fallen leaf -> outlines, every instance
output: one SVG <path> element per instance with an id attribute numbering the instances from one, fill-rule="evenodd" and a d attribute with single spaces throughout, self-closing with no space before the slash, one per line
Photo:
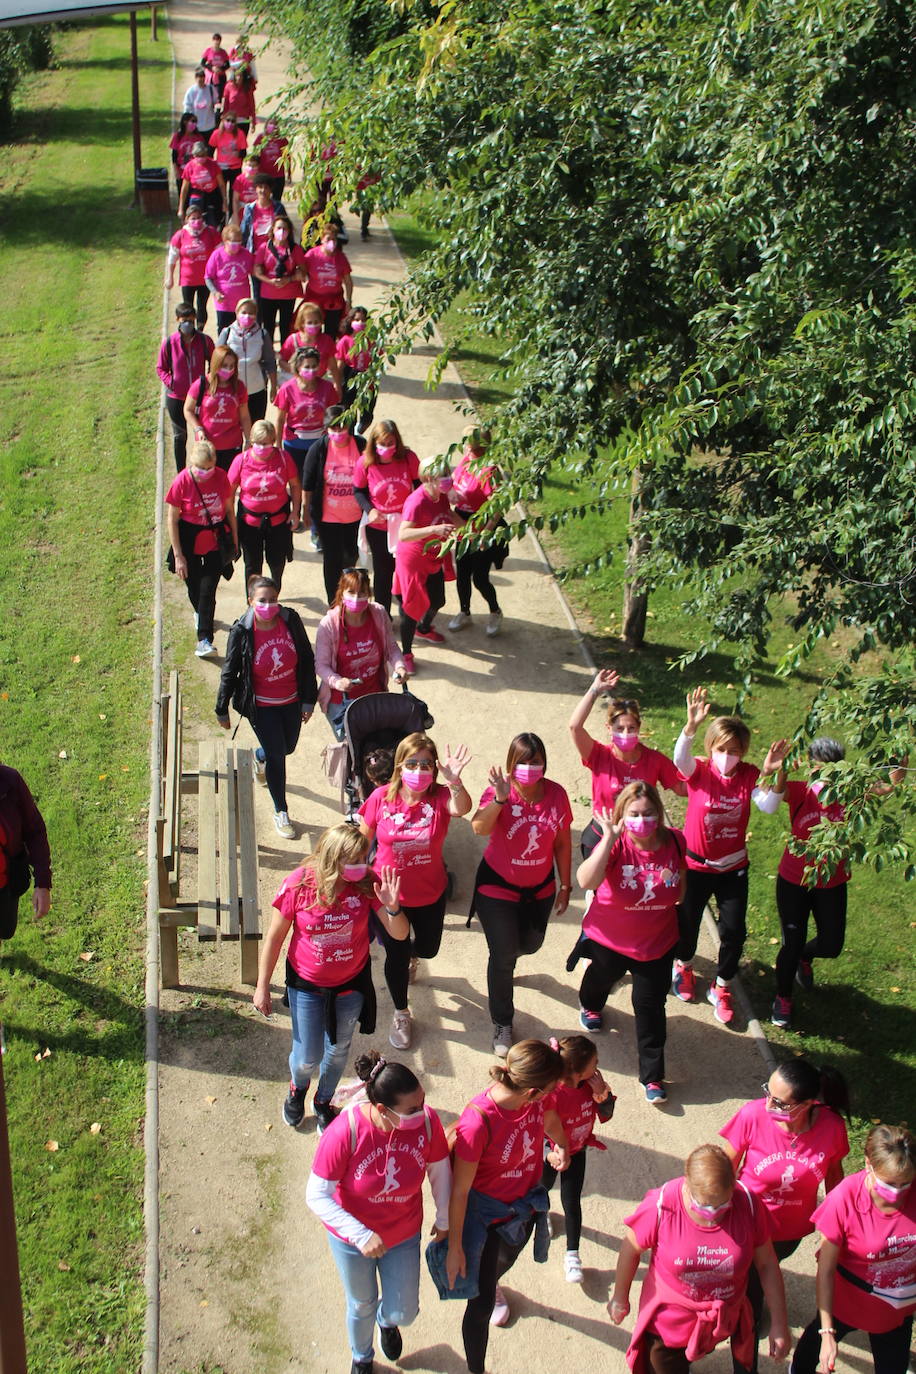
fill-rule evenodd
<path id="1" fill-rule="evenodd" d="M 95 957 L 95 953 L 92 951 L 84 951 L 79 954 L 79 959 L 84 962 L 91 962 Z"/>
<path id="2" fill-rule="evenodd" d="M 217 1096 L 206 1096 L 205 1100 L 210 1106 L 217 1101 Z"/>
<path id="3" fill-rule="evenodd" d="M 77 664 L 81 663 L 81 656 L 78 654 L 72 657 L 72 663 Z"/>
<path id="4" fill-rule="evenodd" d="M 101 1132 L 101 1123 L 97 1122 L 93 1122 L 89 1128 L 90 1133 L 95 1135 Z"/>
<path id="5" fill-rule="evenodd" d="M 127 772 L 131 770 L 130 769 L 128 765 L 123 765 L 121 771 Z"/>
<path id="6" fill-rule="evenodd" d="M 270 1132 L 273 1128 L 273 1123 L 266 1123 L 264 1128 L 266 1132 Z"/>
<path id="7" fill-rule="evenodd" d="M 9 692 L 2 692 L 0 695 L 0 699 L 5 700 L 9 700 Z"/>
<path id="8" fill-rule="evenodd" d="M 101 781 L 106 780 L 108 775 L 104 773 L 98 775 L 98 780 Z"/>
<path id="9" fill-rule="evenodd" d="M 49 1152 L 57 1152 L 59 1149 L 59 1143 L 55 1140 L 48 1140 L 45 1144 L 44 1148 Z"/>
<path id="10" fill-rule="evenodd" d="M 71 1272 L 71 1265 L 63 1260 L 59 1260 L 57 1267 L 61 1272 Z"/>
<path id="11" fill-rule="evenodd" d="M 899 993 L 902 989 L 898 986 L 892 986 L 889 990 L 893 993 Z"/>
<path id="12" fill-rule="evenodd" d="M 201 1300 L 199 1305 L 201 1308 L 209 1306 L 209 1301 L 205 1299 Z"/>
<path id="13" fill-rule="evenodd" d="M 58 756 L 59 758 L 65 760 L 69 757 L 67 750 L 60 750 Z"/>
<path id="14" fill-rule="evenodd" d="M 776 945 L 779 941 L 778 937 L 771 937 L 768 942 L 772 945 Z"/>
<path id="15" fill-rule="evenodd" d="M 98 717 L 100 721 L 104 721 L 107 719 L 107 715 L 104 713 L 99 713 L 99 717 Z"/>

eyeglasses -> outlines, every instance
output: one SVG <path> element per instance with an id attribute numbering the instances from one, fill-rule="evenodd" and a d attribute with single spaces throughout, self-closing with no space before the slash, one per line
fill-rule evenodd
<path id="1" fill-rule="evenodd" d="M 434 769 L 434 765 L 431 761 L 423 759 L 407 759 L 401 767 L 413 769 L 417 771 L 425 771 L 432 772 Z"/>
<path id="2" fill-rule="evenodd" d="M 772 1104 L 777 1111 L 793 1112 L 800 1104 L 792 1102 L 787 1103 L 779 1099 L 771 1092 L 767 1083 L 762 1083 L 761 1087 L 765 1096 Z"/>

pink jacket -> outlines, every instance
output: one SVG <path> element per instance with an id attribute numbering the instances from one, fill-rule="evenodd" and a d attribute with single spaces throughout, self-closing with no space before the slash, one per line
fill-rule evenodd
<path id="1" fill-rule="evenodd" d="M 315 642 L 316 670 L 319 680 L 318 702 L 326 714 L 333 690 L 341 690 L 337 666 L 342 611 L 339 607 L 329 610 L 319 623 Z M 381 676 L 387 682 L 387 670 L 392 673 L 399 671 L 406 673 L 401 652 L 394 637 L 390 617 L 380 604 L 370 601 L 368 611 L 374 630 L 383 650 Z"/>

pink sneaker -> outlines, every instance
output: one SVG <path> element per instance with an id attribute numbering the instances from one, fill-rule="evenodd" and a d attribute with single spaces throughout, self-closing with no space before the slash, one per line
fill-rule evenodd
<path id="1" fill-rule="evenodd" d="M 714 1009 L 714 1015 L 719 1022 L 724 1025 L 728 1025 L 734 1020 L 734 1009 L 732 1004 L 731 989 L 727 986 L 720 986 L 715 982 L 710 985 L 707 994 L 707 999 Z"/>
<path id="2" fill-rule="evenodd" d="M 696 979 L 691 965 L 683 963 L 679 960 L 675 960 L 673 966 L 672 991 L 676 997 L 685 1002 L 694 1002 L 696 993 Z"/>
<path id="3" fill-rule="evenodd" d="M 489 1325 L 498 1327 L 505 1326 L 509 1319 L 510 1311 L 508 1303 L 504 1292 L 498 1284 L 495 1293 L 495 1302 L 489 1320 Z"/>
<path id="4" fill-rule="evenodd" d="M 403 653 L 402 659 L 407 675 L 411 677 L 416 675 L 416 666 L 414 657 L 412 653 Z"/>
<path id="5" fill-rule="evenodd" d="M 433 625 L 427 631 L 423 631 L 418 628 L 415 633 L 415 638 L 431 643 L 440 644 L 445 642 L 445 636 L 438 631 Z"/>

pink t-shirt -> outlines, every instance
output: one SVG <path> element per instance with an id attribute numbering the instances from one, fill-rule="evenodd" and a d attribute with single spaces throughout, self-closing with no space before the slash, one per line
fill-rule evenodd
<path id="1" fill-rule="evenodd" d="M 670 831 L 656 851 L 640 849 L 624 829 L 612 849 L 605 876 L 583 918 L 583 934 L 596 942 L 634 959 L 648 961 L 661 957 L 676 944 L 678 938 L 677 903 L 679 899 L 680 875 L 684 867 L 684 839 L 679 831 Z"/>
<path id="2" fill-rule="evenodd" d="M 301 866 L 284 880 L 273 901 L 274 908 L 293 925 L 288 954 L 290 964 L 300 977 L 321 987 L 341 987 L 352 981 L 369 960 L 369 917 L 375 903 L 355 884 L 345 884 L 331 908 L 318 901 L 313 878 L 307 868 Z"/>
<path id="3" fill-rule="evenodd" d="M 211 396 L 206 380 L 203 385 L 203 395 L 200 397 L 200 386 L 193 393 L 198 402 L 198 422 L 208 440 L 219 450 L 241 448 L 243 437 L 239 407 L 247 403 L 248 393 L 243 383 L 237 379 L 234 384 L 224 387 L 221 383 Z"/>
<path id="4" fill-rule="evenodd" d="M 307 275 L 304 281 L 304 295 L 306 299 L 319 305 L 324 309 L 343 309 L 344 301 L 343 280 L 351 273 L 350 261 L 338 247 L 333 254 L 327 254 L 319 244 L 304 253 L 304 259 Z"/>
<path id="5" fill-rule="evenodd" d="M 231 131 L 221 128 L 217 128 L 211 134 L 208 141 L 210 145 L 214 150 L 217 163 L 222 171 L 233 171 L 241 167 L 244 155 L 247 149 L 247 139 L 244 133 L 237 128 Z"/>
<path id="6" fill-rule="evenodd" d="M 492 465 L 480 465 L 479 460 L 466 448 L 453 472 L 453 489 L 457 495 L 456 507 L 463 511 L 475 513 L 482 507 L 492 494 L 494 489 L 493 476 L 495 469 Z M 474 464 L 477 470 L 472 470 L 470 464 Z"/>
<path id="7" fill-rule="evenodd" d="M 188 181 L 193 191 L 205 193 L 215 190 L 218 185 L 218 177 L 219 169 L 217 163 L 209 157 L 196 158 L 192 157 L 182 169 L 182 178 Z M 214 228 L 213 232 L 218 240 L 220 235 Z"/>
<path id="8" fill-rule="evenodd" d="M 319 354 L 319 372 L 322 376 L 327 372 L 330 361 L 335 355 L 334 341 L 328 334 L 323 331 L 315 335 L 310 334 L 304 331 L 296 331 L 287 337 L 280 349 L 281 360 L 288 363 L 297 349 L 306 347 L 315 348 Z"/>
<path id="9" fill-rule="evenodd" d="M 288 146 L 288 139 L 278 134 L 262 134 L 257 137 L 253 146 L 255 151 L 259 154 L 260 164 L 260 172 L 273 178 L 277 178 L 285 175 L 285 169 L 281 161 L 285 150 Z"/>
<path id="10" fill-rule="evenodd" d="M 333 1198 L 347 1213 L 379 1236 L 388 1249 L 418 1234 L 422 1226 L 422 1186 L 429 1164 L 448 1158 L 448 1147 L 441 1123 L 436 1113 L 427 1107 L 423 1124 L 419 1129 L 397 1129 L 388 1133 L 375 1127 L 361 1105 L 341 1113 L 320 1139 L 312 1167 L 318 1177 L 339 1183 Z M 351 1147 L 353 1121 L 356 1126 L 355 1147 Z"/>
<path id="11" fill-rule="evenodd" d="M 329 523 L 354 523 L 360 520 L 362 512 L 353 493 L 355 467 L 361 452 L 349 434 L 344 443 L 336 443 L 329 438 L 323 480 L 322 521 Z"/>
<path id="12" fill-rule="evenodd" d="M 371 359 L 373 348 L 372 344 L 366 340 L 364 333 L 360 331 L 355 334 L 345 334 L 338 339 L 336 347 L 336 357 L 343 363 L 358 373 L 366 372 Z"/>
<path id="13" fill-rule="evenodd" d="M 251 228 L 253 249 L 256 262 L 258 250 L 265 244 L 270 233 L 272 224 L 275 217 L 275 212 L 272 206 L 261 208 L 255 206 L 251 219 Z"/>
<path id="14" fill-rule="evenodd" d="M 179 136 L 177 132 L 171 138 L 169 147 L 176 152 L 177 158 L 176 164 L 180 173 L 191 158 L 193 146 L 200 140 L 200 135 L 196 132 Z"/>
<path id="15" fill-rule="evenodd" d="M 792 836 L 797 840 L 803 842 L 807 841 L 813 829 L 825 818 L 830 821 L 838 822 L 844 819 L 844 809 L 838 802 L 823 807 L 809 784 L 802 781 L 789 781 L 787 785 L 787 803 L 790 811 Z M 778 874 L 795 885 L 803 885 L 806 861 L 803 857 L 793 854 L 787 846 L 779 863 Z M 816 886 L 820 888 L 830 888 L 841 885 L 849 880 L 850 872 L 847 864 L 840 864 L 829 876 L 819 877 Z"/>
<path id="16" fill-rule="evenodd" d="M 265 622 L 265 627 L 256 619 L 254 625 L 254 644 L 253 677 L 256 704 L 265 707 L 289 704 L 298 700 L 297 656 L 291 633 L 279 614 L 272 622 Z"/>
<path id="17" fill-rule="evenodd" d="M 403 461 L 392 460 L 388 462 L 377 461 L 373 463 L 367 463 L 365 452 L 361 457 L 354 473 L 354 486 L 368 490 L 373 508 L 385 515 L 400 513 L 419 476 L 419 465 L 417 455 L 411 450 L 406 450 Z"/>
<path id="18" fill-rule="evenodd" d="M 307 391 L 301 387 L 298 379 L 293 378 L 281 386 L 277 393 L 275 404 L 278 410 L 286 412 L 283 439 L 316 437 L 323 428 L 327 408 L 338 402 L 338 393 L 332 383 L 324 379 L 318 380 L 313 390 Z"/>
<path id="19" fill-rule="evenodd" d="M 866 1292 L 850 1283 L 837 1271 L 832 1314 L 842 1321 L 867 1332 L 882 1333 L 895 1329 L 916 1307 L 916 1186 L 911 1185 L 899 1210 L 886 1214 L 876 1207 L 867 1189 L 865 1170 L 847 1177 L 830 1192 L 813 1214 L 814 1225 L 823 1237 L 840 1248 L 839 1264 L 884 1294 Z"/>
<path id="20" fill-rule="evenodd" d="M 371 619 L 368 615 L 363 626 L 342 625 L 338 649 L 336 670 L 339 677 L 360 678 L 360 682 L 352 682 L 347 694 L 350 700 L 383 689 L 379 682 L 379 674 L 382 664 L 382 653 L 378 638 L 374 631 Z M 343 694 L 335 689 L 331 689 L 331 702 L 340 703 L 343 699 Z"/>
<path id="21" fill-rule="evenodd" d="M 224 299 L 214 301 L 220 311 L 235 311 L 240 301 L 250 296 L 250 275 L 253 269 L 253 256 L 249 251 L 240 245 L 235 253 L 229 253 L 223 243 L 210 256 L 206 265 L 206 277 L 213 282 Z"/>
<path id="22" fill-rule="evenodd" d="M 297 299 L 301 294 L 301 282 L 293 275 L 304 265 L 305 255 L 300 245 L 296 244 L 290 248 L 280 249 L 279 256 L 274 251 L 274 244 L 265 240 L 255 250 L 255 266 L 261 268 L 266 274 L 267 280 L 261 279 L 261 295 L 263 299 L 278 300 Z M 282 280 L 277 279 L 278 269 Z"/>
<path id="23" fill-rule="evenodd" d="M 233 461 L 228 471 L 230 486 L 239 488 L 239 499 L 246 509 L 243 519 L 247 525 L 259 525 L 261 515 L 272 514 L 271 525 L 281 524 L 288 518 L 285 508 L 289 499 L 288 485 L 300 477 L 295 464 L 285 451 L 275 446 L 266 458 L 258 458 L 251 449 L 244 450 Z"/>
<path id="24" fill-rule="evenodd" d="M 201 555 L 214 551 L 217 546 L 215 534 L 209 528 L 208 515 L 213 524 L 218 525 L 224 520 L 227 502 L 231 496 L 231 489 L 227 474 L 221 469 L 216 467 L 207 471 L 194 471 L 186 468 L 179 472 L 171 484 L 165 498 L 167 504 L 178 508 L 181 519 L 191 524 L 204 527 L 195 539 L 194 553 Z"/>
<path id="25" fill-rule="evenodd" d="M 402 511 L 403 520 L 418 528 L 422 528 L 441 523 L 451 522 L 451 508 L 447 497 L 443 493 L 434 502 L 421 484 L 406 498 Z M 441 545 L 437 540 L 419 541 L 421 545 L 425 545 L 424 552 L 428 557 L 439 558 Z"/>
<path id="26" fill-rule="evenodd" d="M 171 237 L 171 245 L 179 254 L 179 285 L 184 286 L 204 286 L 207 264 L 211 255 L 220 243 L 220 236 L 217 230 L 205 224 L 198 235 L 193 234 L 186 225 Z"/>
<path id="27" fill-rule="evenodd" d="M 545 1110 L 556 1110 L 564 1126 L 570 1154 L 576 1154 L 585 1148 L 592 1135 L 597 1112 L 597 1106 L 590 1087 L 587 1082 L 574 1087 L 562 1080 L 545 1100 Z"/>
<path id="28" fill-rule="evenodd" d="M 241 172 L 236 178 L 233 184 L 233 193 L 243 206 L 253 203 L 256 198 L 256 191 L 253 178 L 249 179 L 245 172 Z"/>
<path id="29" fill-rule="evenodd" d="M 632 761 L 618 759 L 610 746 L 595 740 L 584 765 L 592 774 L 592 807 L 612 810 L 620 791 L 631 782 L 641 781 L 673 790 L 683 782 L 673 762 L 662 753 L 645 745 L 640 746 L 638 755 L 636 750 L 632 751 L 634 757 Z"/>
<path id="30" fill-rule="evenodd" d="M 682 1179 L 677 1179 L 649 1192 L 633 1214 L 625 1218 L 625 1225 L 632 1229 L 640 1250 L 652 1249 L 650 1267 L 670 1290 L 681 1291 L 689 1302 L 734 1302 L 743 1296 L 755 1250 L 770 1238 L 767 1214 L 738 1183 L 735 1188 L 731 1206 L 715 1226 L 699 1225 L 687 1212 L 682 1195 Z M 653 1315 L 652 1328 L 670 1348 L 685 1348 L 695 1327 L 696 1312 L 664 1301 Z M 649 1277 L 644 1282 L 644 1295 L 650 1284 Z"/>
<path id="31" fill-rule="evenodd" d="M 533 887 L 551 876 L 554 865 L 554 848 L 557 836 L 572 825 L 572 812 L 567 793 L 563 787 L 547 778 L 543 779 L 543 794 L 539 801 L 526 802 L 513 784 L 507 801 L 501 808 L 483 857 L 493 870 L 517 887 Z M 494 789 L 489 786 L 481 796 L 479 810 L 488 806 L 494 797 Z"/>
<path id="32" fill-rule="evenodd" d="M 456 1158 L 479 1163 L 472 1185 L 477 1191 L 510 1204 L 523 1196 L 540 1180 L 543 1168 L 544 1125 L 545 1101 L 541 1100 L 513 1111 L 501 1108 L 491 1099 L 488 1092 L 482 1092 L 473 1098 L 461 1114 L 456 1125 L 454 1147 Z"/>
<path id="33" fill-rule="evenodd" d="M 201 65 L 208 66 L 207 79 L 208 84 L 213 83 L 217 77 L 228 69 L 230 59 L 225 49 L 208 46 L 201 57 Z"/>
<path id="34" fill-rule="evenodd" d="M 841 1117 L 827 1106 L 818 1106 L 816 1119 L 809 1129 L 797 1135 L 783 1131 L 767 1110 L 764 1098 L 747 1102 L 718 1133 L 743 1157 L 738 1176 L 751 1192 L 755 1193 L 770 1214 L 772 1237 L 778 1241 L 799 1239 L 815 1230 L 811 1217 L 817 1204 L 818 1190 L 830 1168 L 846 1157 L 849 1151 L 847 1132 Z"/>
<path id="35" fill-rule="evenodd" d="M 746 833 L 750 815 L 751 795 L 757 783 L 760 771 L 754 766 L 741 761 L 728 778 L 723 778 L 707 759 L 697 758 L 693 774 L 687 779 L 688 801 L 684 828 L 687 846 L 692 851 L 711 861 L 723 860 L 732 855 L 738 855 L 736 862 L 725 866 L 721 871 L 728 871 L 746 866 Z M 688 868 L 703 870 L 705 865 L 687 857 Z"/>
<path id="36" fill-rule="evenodd" d="M 375 832 L 378 842 L 376 866 L 393 866 L 401 875 L 401 899 L 407 907 L 428 905 L 440 898 L 446 886 L 447 878 L 442 852 L 450 821 L 448 788 L 437 782 L 416 802 L 406 806 L 397 796 L 391 803 L 386 799 L 387 785 L 375 789 L 359 810 L 366 826 Z"/>

